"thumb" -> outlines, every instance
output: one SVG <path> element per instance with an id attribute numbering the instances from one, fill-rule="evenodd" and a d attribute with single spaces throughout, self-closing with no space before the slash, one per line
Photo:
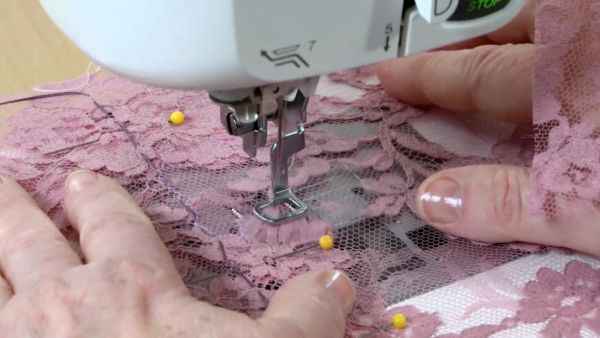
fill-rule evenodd
<path id="1" fill-rule="evenodd" d="M 417 197 L 417 207 L 419 215 L 439 230 L 456 236 L 489 243 L 510 242 L 520 241 L 569 248 L 591 254 L 600 256 L 600 211 L 590 203 L 576 202 L 571 205 L 567 214 L 559 214 L 549 220 L 532 212 L 529 206 L 531 183 L 528 169 L 514 166 L 483 165 L 444 170 L 427 179 L 420 187 Z"/>
<path id="2" fill-rule="evenodd" d="M 315 271 L 295 278 L 286 283 L 278 292 L 271 301 L 269 306 L 263 316 L 258 322 L 263 337 L 287 337 L 291 338 L 312 337 L 344 337 L 346 316 L 352 308 L 355 300 L 355 290 L 349 278 L 344 274 L 338 271 Z"/>

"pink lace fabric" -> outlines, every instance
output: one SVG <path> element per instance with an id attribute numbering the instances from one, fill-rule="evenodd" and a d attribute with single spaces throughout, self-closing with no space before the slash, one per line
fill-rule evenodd
<path id="1" fill-rule="evenodd" d="M 252 206 L 264 199 L 269 185 L 267 148 L 261 150 L 255 160 L 244 155 L 239 139 L 228 135 L 220 124 L 218 109 L 204 92 L 166 90 L 144 86 L 113 76 L 94 74 L 81 92 L 69 92 L 27 101 L 25 108 L 10 120 L 11 132 L 4 138 L 0 152 L 0 172 L 17 178 L 77 248 L 77 236 L 66 220 L 61 200 L 64 180 L 76 168 L 90 169 L 114 178 L 125 187 L 148 214 L 171 253 L 180 274 L 192 293 L 201 300 L 259 317 L 274 292 L 291 277 L 313 269 L 339 269 L 345 271 L 357 285 L 358 301 L 348 320 L 348 337 L 507 337 L 543 335 L 549 337 L 600 336 L 600 262 L 591 258 L 523 244 L 489 245 L 446 236 L 420 221 L 414 214 L 415 191 L 421 181 L 439 169 L 470 164 L 501 163 L 530 166 L 534 151 L 515 133 L 515 127 L 482 120 L 462 121 L 443 111 L 416 109 L 386 96 L 368 67 L 323 77 L 318 93 L 309 106 L 306 149 L 294 158 L 289 179 L 297 194 L 311 207 L 307 217 L 278 227 L 261 224 L 251 213 Z M 410 325 L 404 330 L 393 330 L 388 322 L 394 313 L 404 313 Z M 168 124 L 168 116 L 174 109 L 184 111 L 188 119 L 181 127 Z M 316 243 L 323 233 L 335 237 L 335 249 L 323 252 Z M 54 85 L 55 90 L 69 88 L 69 83 Z M 541 13 L 555 13 L 545 8 Z"/>
<path id="2" fill-rule="evenodd" d="M 536 132 L 536 155 L 534 159 L 532 172 L 536 183 L 536 193 L 532 199 L 535 208 L 549 216 L 568 209 L 574 203 L 592 203 L 596 208 L 600 208 L 600 56 L 600 1 L 594 0 L 585 1 L 571 0 L 565 1 L 554 0 L 543 2 L 537 18 L 536 43 L 538 47 L 535 70 L 534 117 Z"/>

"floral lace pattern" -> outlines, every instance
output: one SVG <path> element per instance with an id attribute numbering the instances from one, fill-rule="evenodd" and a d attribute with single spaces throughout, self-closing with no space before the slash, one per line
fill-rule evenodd
<path id="1" fill-rule="evenodd" d="M 532 200 L 536 208 L 550 216 L 568 208 L 573 201 L 592 203 L 596 208 L 600 208 L 600 57 L 600 41 L 598 37 L 600 30 L 600 1 L 555 1 L 546 1 L 539 11 L 536 34 L 536 43 L 539 47 L 536 58 L 534 96 L 534 121 L 536 129 L 536 154 L 533 164 L 533 172 L 537 191 Z"/>
<path id="2" fill-rule="evenodd" d="M 534 323 L 549 321 L 542 333 L 549 334 L 559 333 L 564 336 L 571 337 L 578 337 L 583 326 L 587 326 L 600 335 L 600 313 L 598 309 L 600 302 L 600 270 L 591 268 L 590 266 L 580 262 L 575 261 L 568 264 L 562 274 L 552 269 L 543 268 L 537 273 L 536 280 L 530 282 L 525 285 L 524 292 L 525 297 L 519 302 L 521 308 L 517 314 L 523 322 Z"/>

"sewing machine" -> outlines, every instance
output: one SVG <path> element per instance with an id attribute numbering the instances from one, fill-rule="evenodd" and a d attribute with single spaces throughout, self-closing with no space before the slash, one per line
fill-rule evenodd
<path id="1" fill-rule="evenodd" d="M 250 156 L 255 156 L 258 148 L 266 145 L 268 121 L 276 121 L 279 136 L 271 149 L 271 198 L 254 208 L 255 215 L 266 222 L 275 224 L 303 215 L 308 208 L 290 189 L 288 183 L 288 169 L 291 157 L 305 147 L 304 126 L 307 101 L 315 92 L 320 75 L 426 51 L 486 34 L 504 26 L 518 14 L 527 0 L 196 0 L 40 0 L 47 12 L 65 34 L 97 63 L 116 73 L 140 82 L 166 87 L 203 89 L 209 91 L 211 98 L 222 106 L 221 121 L 230 134 L 241 137 L 244 151 Z M 284 211 L 268 212 L 274 207 Z"/>

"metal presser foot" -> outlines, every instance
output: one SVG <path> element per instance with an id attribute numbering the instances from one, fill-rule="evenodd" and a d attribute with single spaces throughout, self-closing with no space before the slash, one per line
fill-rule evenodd
<path id="1" fill-rule="evenodd" d="M 270 154 L 271 160 L 271 199 L 254 207 L 254 214 L 260 219 L 269 223 L 278 223 L 293 219 L 304 214 L 308 209 L 307 205 L 294 195 L 289 186 L 288 175 L 288 171 L 292 156 L 305 148 L 305 140 L 304 127 L 307 99 L 300 90 L 298 90 L 293 101 L 279 100 L 277 117 L 278 123 L 278 141 L 272 145 Z"/>
<path id="2" fill-rule="evenodd" d="M 216 102 L 222 105 L 221 112 L 221 121 L 230 134 L 240 136 L 243 140 L 243 148 L 249 156 L 254 157 L 258 148 L 266 145 L 267 137 L 267 121 L 276 120 L 278 128 L 277 142 L 272 145 L 270 153 L 271 165 L 271 184 L 270 199 L 254 207 L 253 212 L 261 220 L 270 224 L 277 224 L 292 220 L 305 214 L 308 209 L 307 205 L 294 194 L 289 186 L 288 171 L 292 156 L 305 148 L 304 124 L 306 120 L 306 106 L 308 102 L 308 97 L 313 95 L 318 82 L 318 77 L 294 82 L 251 89 L 211 93 L 211 98 Z"/>

